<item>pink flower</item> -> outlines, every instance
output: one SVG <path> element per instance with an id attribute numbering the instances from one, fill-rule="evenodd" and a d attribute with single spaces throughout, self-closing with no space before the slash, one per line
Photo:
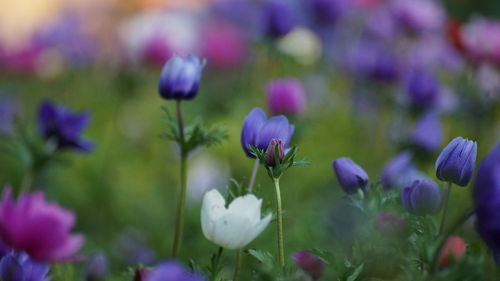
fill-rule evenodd
<path id="1" fill-rule="evenodd" d="M 489 62 L 500 63 L 500 21 L 479 18 L 463 26 L 460 30 L 460 39 L 466 53 L 468 53 L 472 59 L 485 61 Z"/>
<path id="2" fill-rule="evenodd" d="M 211 63 L 209 64 L 221 68 L 228 68 L 235 67 L 241 64 L 247 55 L 247 43 L 245 38 L 243 32 L 233 25 L 225 22 L 216 22 L 210 23 L 202 31 L 200 43 L 201 43 L 202 52 L 202 56 L 206 58 Z"/>
<path id="3" fill-rule="evenodd" d="M 298 80 L 291 78 L 284 78 L 286 79 L 273 80 L 268 83 L 266 88 L 267 96 L 267 101 L 269 109 L 272 115 L 284 114 L 287 115 L 294 115 L 302 113 L 306 107 L 306 96 L 305 91 L 302 85 Z"/>
<path id="4" fill-rule="evenodd" d="M 70 231 L 75 222 L 75 216 L 71 211 L 66 210 L 55 204 L 46 202 L 42 192 L 25 193 L 21 194 L 16 203 L 13 199 L 11 190 L 8 186 L 4 191 L 0 205 L 0 238 L 9 246 L 16 250 L 24 251 L 30 255 L 35 260 L 46 262 L 63 261 L 73 257 L 85 241 L 82 235 L 71 235 Z"/>

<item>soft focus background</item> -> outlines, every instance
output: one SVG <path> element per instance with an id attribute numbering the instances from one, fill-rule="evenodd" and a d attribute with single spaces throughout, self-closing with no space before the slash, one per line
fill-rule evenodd
<path id="1" fill-rule="evenodd" d="M 221 123 L 229 129 L 229 139 L 219 146 L 194 152 L 190 157 L 187 221 L 182 259 L 205 264 L 216 247 L 203 237 L 199 221 L 200 203 L 203 192 L 212 188 L 224 189 L 231 177 L 246 184 L 253 165 L 241 148 L 240 135 L 243 119 L 256 105 L 267 111 L 266 86 L 270 80 L 291 77 L 300 81 L 306 94 L 305 110 L 288 116 L 297 128 L 292 142 L 313 165 L 294 169 L 284 176 L 281 183 L 284 203 L 287 252 L 316 248 L 334 252 L 346 245 L 355 215 L 338 203 L 343 194 L 332 172 L 331 160 L 344 156 L 352 158 L 368 172 L 372 184 L 378 183 L 384 163 L 403 150 L 414 150 L 418 169 L 434 179 L 434 162 L 442 147 L 458 135 L 478 141 L 478 160 L 500 139 L 500 0 L 450 0 L 441 2 L 429 0 L 291 0 L 276 15 L 278 23 L 269 22 L 265 1 L 251 0 L 191 1 L 147 0 L 0 0 L 0 141 L 14 151 L 4 149 L 0 154 L 0 186 L 9 184 L 18 190 L 26 170 L 23 147 L 16 147 L 15 128 L 19 126 L 37 137 L 36 113 L 41 100 L 48 99 L 91 114 L 91 123 L 84 134 L 97 145 L 93 152 L 85 154 L 66 153 L 60 163 L 34 176 L 34 187 L 45 191 L 49 199 L 75 211 L 77 218 L 77 231 L 85 233 L 87 239 L 83 252 L 86 256 L 104 251 L 111 264 L 110 280 L 121 280 L 126 268 L 140 263 L 149 265 L 168 257 L 172 240 L 179 166 L 176 146 L 160 136 L 167 129 L 162 105 L 173 109 L 173 103 L 160 98 L 156 90 L 161 68 L 172 54 L 195 54 L 207 59 L 198 96 L 184 105 L 188 122 L 200 117 L 207 123 Z M 435 137 L 427 148 L 411 136 L 417 121 L 428 112 L 437 114 L 440 128 L 424 132 L 424 137 Z M 264 209 L 271 212 L 274 202 L 271 182 L 262 168 L 257 178 L 257 194 L 264 198 Z M 470 205 L 470 187 L 453 192 L 451 216 L 455 216 Z M 274 229 L 271 225 L 252 245 L 274 252 Z M 472 229 L 463 236 L 476 237 Z"/>

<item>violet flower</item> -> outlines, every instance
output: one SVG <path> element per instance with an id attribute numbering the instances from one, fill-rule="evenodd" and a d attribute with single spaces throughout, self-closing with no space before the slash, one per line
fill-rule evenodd
<path id="1" fill-rule="evenodd" d="M 159 95 L 165 99 L 188 100 L 193 99 L 197 94 L 200 81 L 202 69 L 205 63 L 197 57 L 192 55 L 185 58 L 175 55 L 166 62 L 161 72 L 158 87 Z"/>
<path id="2" fill-rule="evenodd" d="M 49 265 L 45 263 L 38 262 L 31 259 L 27 254 L 23 253 L 10 252 L 1 258 L 0 263 L 0 280 L 5 281 L 47 281 L 50 279 L 47 275 L 49 270 Z"/>
<path id="3" fill-rule="evenodd" d="M 293 259 L 297 267 L 298 267 L 308 274 L 313 280 L 319 279 L 323 274 L 326 264 L 324 261 L 312 254 L 304 250 L 294 253 L 291 258 Z"/>
<path id="4" fill-rule="evenodd" d="M 430 152 L 435 151 L 441 147 L 442 141 L 442 127 L 439 118 L 438 114 L 433 112 L 426 113 L 418 120 L 411 133 L 410 140 L 412 144 L 418 147 Z"/>
<path id="5" fill-rule="evenodd" d="M 31 257 L 36 260 L 46 262 L 52 262 L 68 260 L 74 256 L 83 244 L 84 240 L 83 235 L 74 235 L 70 233 L 71 229 L 75 223 L 75 216 L 71 211 L 64 209 L 57 205 L 46 201 L 42 192 L 25 193 L 21 194 L 16 203 L 12 197 L 12 192 L 10 188 L 6 188 L 3 193 L 2 199 L 0 202 L 0 238 L 9 246 L 15 250 L 26 252 Z"/>
<path id="6" fill-rule="evenodd" d="M 466 186 L 469 182 L 472 176 L 475 164 L 477 152 L 477 143 L 473 141 L 468 140 L 461 137 L 457 137 L 450 142 L 443 150 L 438 157 L 435 164 L 436 174 L 440 180 L 454 183 L 460 186 Z"/>
<path id="7" fill-rule="evenodd" d="M 292 8 L 290 1 L 284 0 L 267 0 L 263 5 L 263 21 L 265 33 L 271 38 L 279 38 L 284 36 L 290 32 L 294 28 L 296 24 L 296 17 Z"/>
<path id="8" fill-rule="evenodd" d="M 411 186 L 405 188 L 401 195 L 401 201 L 404 208 L 410 213 L 416 215 L 421 215 L 430 214 L 438 212 L 441 206 L 441 194 L 438 185 L 434 182 L 430 180 L 425 179 L 423 180 L 415 180 Z"/>
<path id="9" fill-rule="evenodd" d="M 294 115 L 302 113 L 305 109 L 306 105 L 306 96 L 304 88 L 298 80 L 291 78 L 282 79 L 269 81 L 266 87 L 267 102 L 271 114 L 276 115 L 280 114 L 289 115 Z"/>
<path id="10" fill-rule="evenodd" d="M 364 170 L 350 159 L 348 158 L 337 158 L 333 163 L 333 168 L 339 182 L 343 190 L 348 194 L 354 194 L 359 190 L 357 189 L 366 190 L 368 187 L 368 176 Z"/>
<path id="11" fill-rule="evenodd" d="M 188 272 L 181 264 L 175 261 L 168 261 L 161 263 L 154 268 L 151 272 L 146 275 L 146 281 L 203 281 L 207 279 L 199 275 L 192 273 Z"/>

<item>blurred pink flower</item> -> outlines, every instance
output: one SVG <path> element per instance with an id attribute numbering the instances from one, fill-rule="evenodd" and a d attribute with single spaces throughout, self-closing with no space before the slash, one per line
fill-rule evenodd
<path id="1" fill-rule="evenodd" d="M 284 114 L 287 115 L 294 115 L 302 113 L 306 107 L 306 94 L 302 84 L 298 80 L 291 78 L 284 78 L 286 79 L 273 80 L 268 83 L 266 87 L 267 101 L 269 109 L 272 115 Z"/>
<path id="2" fill-rule="evenodd" d="M 64 261 L 73 257 L 82 245 L 84 241 L 83 235 L 71 235 L 70 231 L 75 222 L 75 215 L 70 211 L 62 208 L 55 204 L 46 202 L 42 192 L 25 193 L 21 194 L 16 202 L 13 200 L 11 188 L 8 187 L 4 189 L 2 200 L 0 202 L 0 238 L 13 249 L 26 252 L 35 260 L 46 262 Z"/>
<path id="3" fill-rule="evenodd" d="M 161 36 L 157 36 L 150 37 L 146 42 L 144 48 L 144 54 L 145 60 L 149 63 L 160 66 L 163 66 L 165 63 L 173 54 L 169 45 L 166 39 Z"/>
<path id="4" fill-rule="evenodd" d="M 229 68 L 237 66 L 241 64 L 247 55 L 247 43 L 242 31 L 235 26 L 229 23 L 219 21 L 210 23 L 202 30 L 200 42 L 202 50 L 202 56 L 206 58 L 211 65 L 222 68 Z"/>
<path id="5" fill-rule="evenodd" d="M 478 18 L 465 25 L 463 25 L 460 31 L 460 38 L 466 53 L 474 60 L 479 60 L 489 62 L 500 63 L 500 21 L 481 18 Z"/>

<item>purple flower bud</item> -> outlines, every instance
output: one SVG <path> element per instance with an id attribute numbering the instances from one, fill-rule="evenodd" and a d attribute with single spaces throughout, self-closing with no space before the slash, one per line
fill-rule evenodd
<path id="1" fill-rule="evenodd" d="M 38 116 L 38 125 L 40 133 L 44 139 L 55 141 L 59 149 L 70 149 L 82 152 L 87 152 L 93 150 L 93 144 L 87 140 L 83 139 L 81 135 L 83 130 L 87 127 L 90 119 L 89 113 L 74 113 L 64 106 L 54 104 L 48 101 L 44 101 L 39 107 Z"/>
<path id="2" fill-rule="evenodd" d="M 193 99 L 197 94 L 203 66 L 203 62 L 197 57 L 192 55 L 185 58 L 175 55 L 165 63 L 161 72 L 158 87 L 159 95 L 165 99 L 188 100 Z"/>
<path id="3" fill-rule="evenodd" d="M 267 148 L 265 153 L 264 160 L 266 164 L 267 165 L 273 167 L 276 165 L 275 153 L 276 147 L 278 150 L 278 154 L 279 158 L 278 160 L 280 163 L 283 159 L 285 155 L 283 142 L 279 139 L 272 139 Z"/>
<path id="4" fill-rule="evenodd" d="M 266 34 L 272 38 L 279 38 L 284 36 L 290 32 L 294 28 L 296 24 L 296 19 L 292 8 L 289 1 L 281 0 L 267 0 L 263 8 L 263 22 Z"/>
<path id="5" fill-rule="evenodd" d="M 348 158 L 339 158 L 333 161 L 333 168 L 336 174 L 339 183 L 343 189 L 347 194 L 355 194 L 358 189 L 366 190 L 368 187 L 368 176 L 364 170 L 350 159 Z"/>
<path id="6" fill-rule="evenodd" d="M 420 108 L 426 108 L 434 106 L 438 100 L 440 89 L 439 82 L 437 78 L 433 73 L 423 69 L 417 69 L 411 72 L 406 82 L 406 90 L 412 104 L 413 105 Z"/>
<path id="7" fill-rule="evenodd" d="M 31 260 L 27 254 L 11 252 L 5 255 L 0 261 L 0 280 L 5 281 L 44 281 L 49 280 L 47 276 L 49 269 L 49 265 Z"/>
<path id="8" fill-rule="evenodd" d="M 202 281 L 206 280 L 202 276 L 188 272 L 181 264 L 175 261 L 168 261 L 160 264 L 156 266 L 146 278 L 146 281 Z"/>
<path id="9" fill-rule="evenodd" d="M 415 180 L 411 186 L 405 188 L 401 195 L 401 201 L 404 208 L 410 213 L 416 215 L 422 215 L 434 213 L 438 212 L 440 208 L 441 204 L 441 194 L 438 185 L 431 180 L 425 179 L 423 180 Z"/>
<path id="10" fill-rule="evenodd" d="M 109 271 L 108 261 L 106 257 L 103 253 L 97 253 L 90 258 L 86 266 L 86 279 L 90 281 L 98 280 L 102 280 L 105 278 Z"/>
<path id="11" fill-rule="evenodd" d="M 242 146 L 248 157 L 255 158 L 250 151 L 250 144 L 262 150 L 268 149 L 267 148 L 272 139 L 278 139 L 282 141 L 285 148 L 287 148 L 293 135 L 294 130 L 294 126 L 289 124 L 288 119 L 284 116 L 275 116 L 268 119 L 262 109 L 258 108 L 254 108 L 246 117 L 242 128 L 241 141 Z"/>
<path id="12" fill-rule="evenodd" d="M 296 266 L 304 271 L 314 280 L 319 279 L 323 274 L 325 267 L 325 262 L 314 255 L 307 252 L 307 251 L 303 250 L 293 254 L 292 257 L 295 262 Z"/>
<path id="13" fill-rule="evenodd" d="M 425 114 L 419 119 L 412 132 L 410 138 L 411 143 L 418 147 L 423 149 L 427 151 L 436 151 L 441 146 L 442 142 L 442 129 L 438 114 L 431 112 Z"/>
<path id="14" fill-rule="evenodd" d="M 405 235 L 407 230 L 406 225 L 406 221 L 400 216 L 396 214 L 388 212 L 381 211 L 375 215 L 375 228 L 381 233 L 386 235 L 391 236 L 401 237 Z"/>
<path id="15" fill-rule="evenodd" d="M 285 78 L 287 79 L 274 80 L 269 82 L 266 87 L 267 101 L 271 114 L 275 115 L 279 114 L 292 115 L 300 114 L 305 110 L 306 104 L 306 95 L 303 86 L 298 80 L 291 78 Z"/>
<path id="16" fill-rule="evenodd" d="M 469 182 L 472 176 L 475 164 L 477 151 L 477 143 L 473 141 L 468 140 L 461 137 L 458 137 L 454 139 L 446 146 L 438 157 L 435 164 L 436 174 L 440 180 L 454 183 L 460 186 L 466 186 Z"/>
<path id="17" fill-rule="evenodd" d="M 477 223 L 476 222 L 477 229 L 482 238 L 486 243 L 493 254 L 498 265 L 500 265 L 500 220 L 498 219 L 500 215 L 500 143 L 498 143 L 494 149 L 488 154 L 480 164 L 474 184 L 474 189 L 473 191 Z"/>

